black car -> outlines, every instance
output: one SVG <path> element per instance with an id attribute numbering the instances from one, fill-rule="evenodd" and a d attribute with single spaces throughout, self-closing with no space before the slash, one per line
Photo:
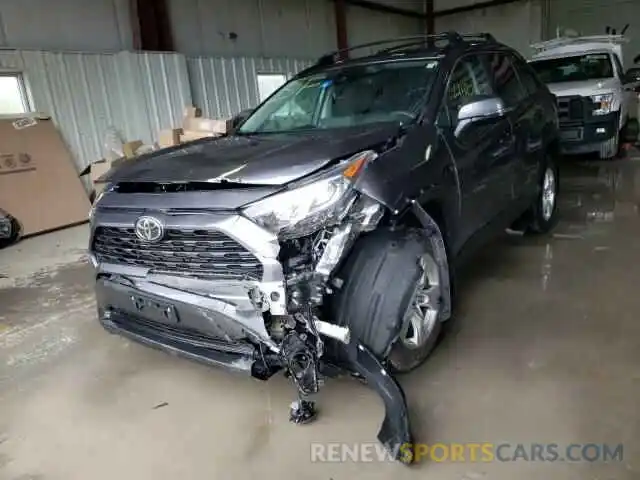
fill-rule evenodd
<path id="1" fill-rule="evenodd" d="M 558 128 L 554 98 L 519 54 L 486 35 L 447 34 L 406 38 L 362 46 L 381 49 L 358 58 L 344 59 L 357 49 L 329 54 L 285 84 L 223 138 L 201 140 L 152 153 L 115 171 L 92 213 L 90 251 L 96 270 L 99 319 L 107 330 L 192 359 L 246 372 L 263 379 L 283 369 L 296 385 L 300 397 L 291 409 L 291 420 L 299 424 L 313 419 L 315 412 L 309 396 L 317 391 L 322 377 L 346 372 L 364 378 L 385 399 L 386 417 L 378 437 L 402 461 L 412 460 L 397 448 L 412 441 L 403 393 L 392 374 L 413 370 L 429 356 L 451 311 L 455 268 L 464 255 L 513 224 L 527 232 L 542 233 L 550 230 L 556 219 Z"/>

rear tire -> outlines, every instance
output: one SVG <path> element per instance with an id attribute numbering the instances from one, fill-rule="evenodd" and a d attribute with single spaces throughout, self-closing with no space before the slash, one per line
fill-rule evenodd
<path id="1" fill-rule="evenodd" d="M 552 157 L 548 154 L 540 179 L 540 185 L 539 192 L 534 202 L 529 211 L 525 214 L 526 222 L 524 232 L 532 234 L 543 234 L 549 232 L 556 224 L 558 220 L 558 212 L 557 201 L 559 190 L 559 179 L 558 168 Z"/>
<path id="2" fill-rule="evenodd" d="M 382 360 L 387 360 L 389 368 L 396 372 L 407 372 L 416 368 L 424 362 L 435 347 L 442 328 L 440 315 L 441 295 L 440 272 L 429 241 L 418 229 L 405 229 L 397 231 L 379 230 L 359 239 L 337 277 L 344 282 L 332 299 L 329 306 L 331 317 L 340 325 L 349 327 L 353 338 L 358 339 Z"/>

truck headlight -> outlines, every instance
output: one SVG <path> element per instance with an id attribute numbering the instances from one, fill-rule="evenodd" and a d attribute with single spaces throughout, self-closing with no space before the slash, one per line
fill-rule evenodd
<path id="1" fill-rule="evenodd" d="M 595 105 L 595 108 L 592 115 L 603 115 L 607 114 L 611 112 L 613 107 L 613 99 L 614 95 L 611 93 L 603 94 L 591 96 L 592 101 Z"/>
<path id="2" fill-rule="evenodd" d="M 339 223 L 346 216 L 357 197 L 357 193 L 352 187 L 355 180 L 367 162 L 375 158 L 376 154 L 372 151 L 364 151 L 353 156 L 329 171 L 313 178 L 303 185 L 267 198 L 247 206 L 243 211 L 244 215 L 262 227 L 277 235 L 282 239 L 297 238 L 311 234 L 323 227 Z"/>

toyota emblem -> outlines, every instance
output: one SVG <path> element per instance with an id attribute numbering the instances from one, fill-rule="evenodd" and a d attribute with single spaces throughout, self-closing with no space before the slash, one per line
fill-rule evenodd
<path id="1" fill-rule="evenodd" d="M 135 232 L 138 238 L 146 242 L 156 242 L 162 239 L 164 232 L 164 228 L 161 221 L 153 217 L 144 216 L 137 219 L 135 226 Z"/>

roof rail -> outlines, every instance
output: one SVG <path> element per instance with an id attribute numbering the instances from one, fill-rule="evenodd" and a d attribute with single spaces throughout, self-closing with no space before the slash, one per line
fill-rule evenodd
<path id="1" fill-rule="evenodd" d="M 413 47 L 424 44 L 446 41 L 448 45 L 453 45 L 466 43 L 489 42 L 495 42 L 495 38 L 490 33 L 462 34 L 452 31 L 430 35 L 426 34 L 400 37 L 392 39 L 381 40 L 358 45 L 351 47 L 334 51 L 323 56 L 316 62 L 315 66 L 324 66 L 334 64 L 342 60 L 345 54 L 358 50 L 396 43 L 400 44 L 384 49 L 379 50 L 374 54 L 397 52 Z"/>
<path id="2" fill-rule="evenodd" d="M 540 53 L 550 49 L 564 46 L 577 45 L 588 43 L 608 43 L 616 45 L 620 45 L 629 42 L 629 39 L 621 35 L 595 35 L 591 36 L 571 37 L 561 37 L 545 41 L 532 44 L 530 46 L 536 53 Z"/>

